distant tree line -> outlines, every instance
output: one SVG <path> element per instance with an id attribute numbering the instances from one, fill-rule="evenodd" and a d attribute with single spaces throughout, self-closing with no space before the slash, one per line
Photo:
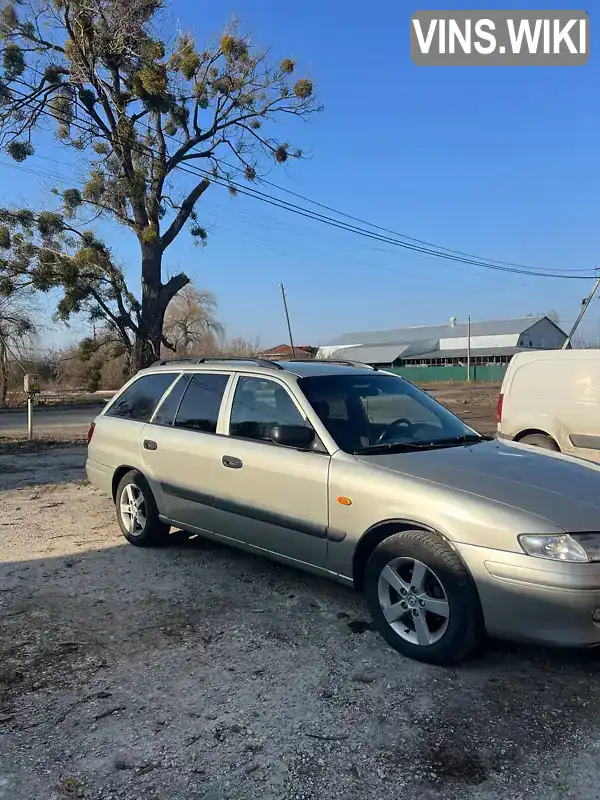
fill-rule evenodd
<path id="1" fill-rule="evenodd" d="M 125 351 L 115 352 L 115 345 L 110 328 L 98 326 L 95 334 L 67 347 L 48 348 L 43 346 L 44 332 L 37 322 L 39 315 L 33 296 L 27 306 L 22 296 L 20 304 L 13 297 L 0 299 L 0 405 L 19 405 L 25 402 L 23 391 L 23 371 L 39 373 L 43 389 L 84 393 L 116 389 L 120 387 L 130 374 L 129 360 Z M 172 341 L 174 349 L 162 348 L 160 355 L 165 357 L 226 355 L 231 356 L 252 356 L 259 351 L 259 342 L 227 337 L 225 327 L 217 318 L 217 300 L 211 292 L 197 289 L 189 283 L 174 299 L 170 305 L 165 320 L 165 331 Z"/>

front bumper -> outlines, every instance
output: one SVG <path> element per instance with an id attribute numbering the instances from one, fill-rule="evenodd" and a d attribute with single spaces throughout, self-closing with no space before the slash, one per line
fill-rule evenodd
<path id="1" fill-rule="evenodd" d="M 490 635 L 551 645 L 574 646 L 590 646 L 600 644 L 600 622 L 595 623 L 592 616 L 595 610 L 600 616 L 600 563 L 570 564 L 476 546 L 457 544 L 457 548 L 475 580 L 480 597 L 486 628 Z"/>

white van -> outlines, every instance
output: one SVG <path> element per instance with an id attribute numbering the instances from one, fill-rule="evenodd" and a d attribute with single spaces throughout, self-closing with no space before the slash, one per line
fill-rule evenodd
<path id="1" fill-rule="evenodd" d="M 498 402 L 498 436 L 502 437 L 600 462 L 600 350 L 557 350 L 520 353 L 513 357 L 506 372 Z"/>

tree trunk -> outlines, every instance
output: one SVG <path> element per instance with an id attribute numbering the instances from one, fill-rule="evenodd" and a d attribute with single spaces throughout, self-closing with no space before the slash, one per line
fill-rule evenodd
<path id="1" fill-rule="evenodd" d="M 166 284 L 162 285 L 162 259 L 163 251 L 159 241 L 148 243 L 142 241 L 142 296 L 139 329 L 134 342 L 131 364 L 132 374 L 151 365 L 160 358 L 164 320 L 167 307 L 172 298 L 189 280 L 186 276 L 180 275 L 170 279 Z"/>
<path id="2" fill-rule="evenodd" d="M 160 358 L 160 352 L 162 323 L 164 316 L 164 309 L 161 317 L 158 305 L 154 305 L 149 312 L 148 324 L 141 325 L 145 322 L 143 314 L 140 320 L 140 329 L 135 340 L 131 365 L 131 373 L 134 374 L 138 371 L 150 366 Z"/>
<path id="3" fill-rule="evenodd" d="M 0 406 L 3 406 L 7 404 L 7 399 L 9 378 L 8 365 L 7 352 L 3 342 L 0 339 Z"/>
<path id="4" fill-rule="evenodd" d="M 159 359 L 162 329 L 166 307 L 162 298 L 162 253 L 159 243 L 155 242 L 141 242 L 142 260 L 141 278 L 142 284 L 142 296 L 139 329 L 134 346 L 132 364 L 132 373 L 149 366 Z"/>

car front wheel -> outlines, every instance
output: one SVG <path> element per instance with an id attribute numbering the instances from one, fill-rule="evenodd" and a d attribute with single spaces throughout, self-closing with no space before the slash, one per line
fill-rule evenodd
<path id="1" fill-rule="evenodd" d="M 382 541 L 373 551 L 367 565 L 365 580 L 366 598 L 376 626 L 388 643 L 403 655 L 432 664 L 445 665 L 460 662 L 475 648 L 483 633 L 482 617 L 478 595 L 472 579 L 458 555 L 441 537 L 434 533 L 414 530 L 398 533 Z"/>
<path id="2" fill-rule="evenodd" d="M 155 500 L 149 485 L 143 475 L 134 469 L 125 474 L 119 483 L 116 494 L 116 507 L 118 523 L 125 538 L 132 544 L 142 547 L 155 546 L 165 543 L 168 537 L 170 528 L 160 521 Z"/>
<path id="3" fill-rule="evenodd" d="M 560 449 L 556 441 L 549 435 L 541 433 L 524 435 L 519 441 L 519 443 L 528 444 L 528 445 L 538 447 L 556 452 L 560 452 Z"/>

